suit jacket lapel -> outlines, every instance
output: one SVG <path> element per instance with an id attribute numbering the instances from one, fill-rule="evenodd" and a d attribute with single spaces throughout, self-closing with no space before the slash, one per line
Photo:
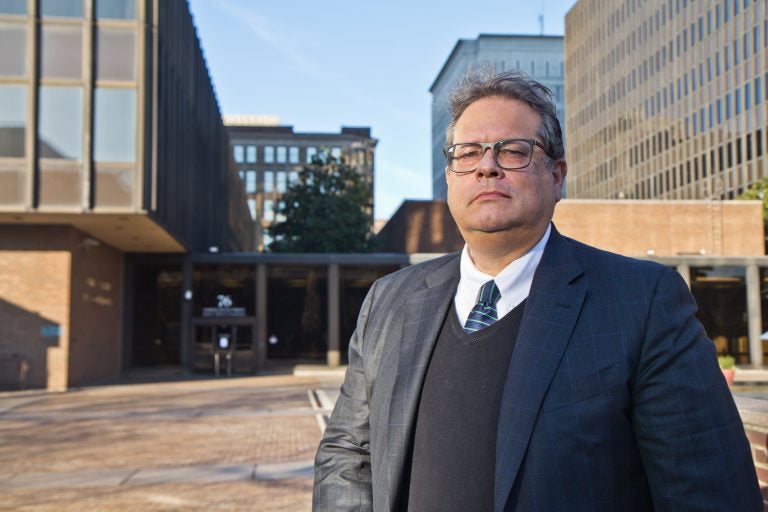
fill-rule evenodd
<path id="1" fill-rule="evenodd" d="M 553 227 L 550 238 L 535 274 L 508 372 L 501 405 L 497 435 L 495 497 L 495 512 L 503 510 L 527 449 L 528 443 L 546 392 L 558 366 L 569 340 L 583 302 L 586 288 L 584 280 L 576 280 L 583 272 L 583 265 L 576 260 L 567 241 Z"/>
<path id="2" fill-rule="evenodd" d="M 390 508 L 395 505 L 402 483 L 403 471 L 406 461 L 406 454 L 410 453 L 411 432 L 415 419 L 419 398 L 428 363 L 435 343 L 446 314 L 450 310 L 459 278 L 459 255 L 457 254 L 436 271 L 426 275 L 424 280 L 404 302 L 400 310 L 403 318 L 403 328 L 400 342 L 398 364 L 390 405 L 390 421 L 387 446 L 389 474 L 389 488 Z"/>

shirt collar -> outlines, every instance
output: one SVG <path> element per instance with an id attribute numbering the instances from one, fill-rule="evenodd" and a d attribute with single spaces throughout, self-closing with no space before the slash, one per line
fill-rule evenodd
<path id="1" fill-rule="evenodd" d="M 538 243 L 522 256 L 510 263 L 495 276 L 491 276 L 480 271 L 472 261 L 466 244 L 462 251 L 460 261 L 460 278 L 455 299 L 456 310 L 462 323 L 465 323 L 469 313 L 476 303 L 479 290 L 484 283 L 492 279 L 496 282 L 501 294 L 497 307 L 500 318 L 523 301 L 528 296 L 535 271 L 540 261 L 551 233 L 551 223 Z"/>

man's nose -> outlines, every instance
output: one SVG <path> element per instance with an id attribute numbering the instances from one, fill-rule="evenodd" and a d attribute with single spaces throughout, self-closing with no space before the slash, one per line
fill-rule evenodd
<path id="1" fill-rule="evenodd" d="M 480 177 L 499 177 L 503 175 L 503 170 L 498 167 L 492 148 L 485 148 L 483 155 L 478 164 L 475 172 Z"/>

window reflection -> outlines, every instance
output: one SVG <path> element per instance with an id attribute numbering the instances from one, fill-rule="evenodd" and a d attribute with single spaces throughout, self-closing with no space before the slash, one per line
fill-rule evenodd
<path id="1" fill-rule="evenodd" d="M 40 0 L 40 12 L 41 16 L 74 17 L 83 17 L 84 12 L 83 7 L 83 0 Z"/>
<path id="2" fill-rule="evenodd" d="M 136 19 L 136 9 L 135 0 L 96 0 L 96 19 Z"/>
<path id="3" fill-rule="evenodd" d="M 96 74 L 97 80 L 107 80 L 130 81 L 135 80 L 135 30 L 97 28 L 96 37 L 96 53 L 97 59 Z"/>
<path id="4" fill-rule="evenodd" d="M 41 86 L 39 90 L 39 121 L 38 148 L 39 156 L 43 158 L 68 159 L 78 160 L 82 158 L 83 114 L 83 92 L 81 87 L 65 87 Z"/>
<path id="5" fill-rule="evenodd" d="M 0 157 L 25 157 L 26 112 L 26 86 L 9 85 L 0 87 Z"/>
<path id="6" fill-rule="evenodd" d="M 133 169 L 114 169 L 101 166 L 97 166 L 96 173 L 96 207 L 132 207 L 133 199 L 135 172 Z"/>
<path id="7" fill-rule="evenodd" d="M 136 149 L 136 94 L 134 89 L 125 89 L 97 88 L 95 92 L 94 139 L 94 159 L 98 162 L 134 162 Z"/>
<path id="8" fill-rule="evenodd" d="M 3 50 L 0 53 L 0 76 L 17 76 L 21 77 L 26 76 L 26 26 L 19 24 L 10 24 L 0 23 L 0 46 Z"/>
<path id="9" fill-rule="evenodd" d="M 42 25 L 42 40 L 41 73 L 43 78 L 65 78 L 80 79 L 82 75 L 82 28 L 77 26 Z"/>
<path id="10" fill-rule="evenodd" d="M 23 204 L 25 199 L 26 173 L 23 165 L 12 166 L 8 166 L 0 164 L 0 205 L 5 206 L 19 206 Z"/>
<path id="11" fill-rule="evenodd" d="M 23 15 L 27 14 L 27 0 L 0 0 L 0 13 L 6 14 Z"/>

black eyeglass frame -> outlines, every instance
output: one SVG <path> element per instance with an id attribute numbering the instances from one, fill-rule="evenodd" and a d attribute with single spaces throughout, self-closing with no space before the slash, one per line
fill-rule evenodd
<path id="1" fill-rule="evenodd" d="M 443 152 L 446 158 L 448 165 L 448 169 L 455 174 L 463 175 L 475 172 L 477 168 L 465 171 L 457 171 L 453 169 L 453 161 L 455 158 L 451 156 L 451 151 L 458 146 L 467 145 L 476 145 L 481 147 L 483 157 L 487 149 L 491 149 L 494 160 L 497 166 L 504 170 L 518 170 L 528 168 L 533 160 L 534 146 L 538 146 L 550 159 L 555 160 L 553 156 L 546 149 L 543 144 L 534 139 L 513 138 L 511 139 L 506 139 L 495 142 L 466 142 L 449 145 L 443 148 Z M 512 142 L 526 142 L 531 146 L 530 157 L 526 165 L 518 167 L 505 167 L 500 164 L 498 160 L 498 153 L 502 145 Z"/>

